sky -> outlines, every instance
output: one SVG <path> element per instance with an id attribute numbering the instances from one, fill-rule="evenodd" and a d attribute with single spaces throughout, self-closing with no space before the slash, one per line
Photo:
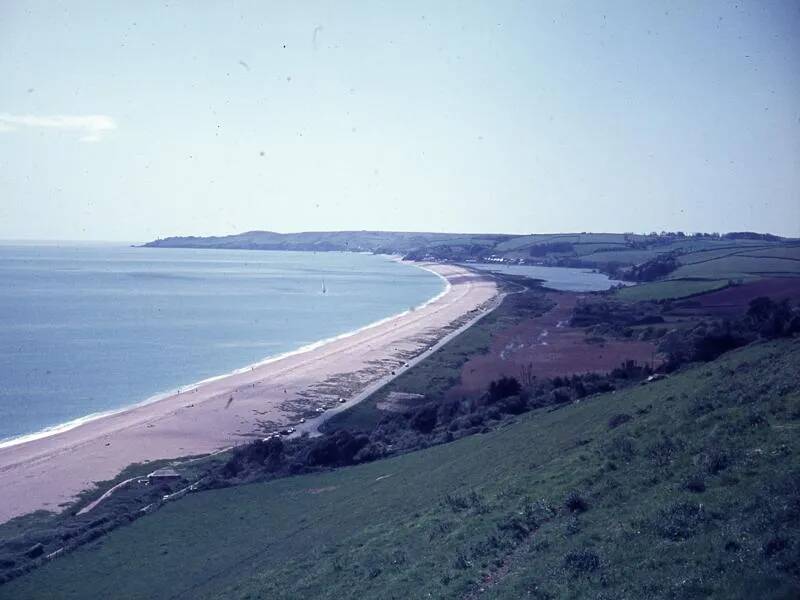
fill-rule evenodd
<path id="1" fill-rule="evenodd" d="M 116 240 L 141 241 L 172 235 L 220 235 L 258 229 L 281 231 L 380 229 L 384 230 L 521 233 L 577 231 L 758 231 L 800 236 L 800 1 L 579 2 L 379 2 L 28 2 L 0 0 L 0 239 Z"/>

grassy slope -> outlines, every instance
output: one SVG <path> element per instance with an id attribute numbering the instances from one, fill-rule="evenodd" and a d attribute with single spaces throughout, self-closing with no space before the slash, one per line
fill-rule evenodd
<path id="1" fill-rule="evenodd" d="M 666 299 L 674 299 L 683 298 L 723 288 L 728 285 L 728 280 L 715 280 L 665 280 L 646 283 L 618 289 L 615 293 L 619 298 L 628 301 L 652 301 Z"/>
<path id="2" fill-rule="evenodd" d="M 676 240 L 667 244 L 659 244 L 637 249 L 621 248 L 598 249 L 587 254 L 579 250 L 580 246 L 576 247 L 577 253 L 584 262 L 599 265 L 611 263 L 638 264 L 654 258 L 660 254 L 675 251 L 683 252 L 678 258 L 681 263 L 686 264 L 738 253 L 749 253 L 754 250 L 776 248 L 780 245 L 776 243 L 751 240 L 718 240 L 689 238 L 684 240 Z"/>
<path id="3" fill-rule="evenodd" d="M 767 274 L 800 275 L 800 246 L 794 243 L 784 244 L 740 244 L 734 246 L 694 252 L 678 257 L 682 265 L 669 276 L 673 279 L 679 279 L 684 277 L 703 278 L 754 278 Z"/>
<path id="4" fill-rule="evenodd" d="M 721 257 L 704 262 L 683 265 L 670 274 L 669 278 L 678 279 L 687 277 L 710 278 L 728 278 L 732 279 L 743 278 L 751 278 L 771 274 L 800 276 L 800 261 L 789 258 L 766 256 L 736 254 L 738 255 Z"/>
<path id="5" fill-rule="evenodd" d="M 751 280 L 770 275 L 800 276 L 800 246 L 793 244 L 779 245 L 775 244 L 767 245 L 762 243 L 758 246 L 753 240 L 739 240 L 736 245 L 726 244 L 723 248 L 701 249 L 679 256 L 681 266 L 670 274 L 666 279 L 642 284 L 618 290 L 616 294 L 622 299 L 632 301 L 639 301 L 683 298 L 722 288 L 731 280 Z M 608 257 L 606 252 L 603 256 Z"/>
<path id="6" fill-rule="evenodd" d="M 531 412 L 507 428 L 391 459 L 327 473 L 195 494 L 1 588 L 0 598 L 217 598 L 382 598 L 465 597 L 482 580 L 486 598 L 551 597 L 719 597 L 789 597 L 800 590 L 780 567 L 798 554 L 800 464 L 797 429 L 800 423 L 800 339 L 746 348 L 658 383 L 598 397 L 551 412 Z M 571 490 L 579 490 L 588 503 L 587 512 L 571 515 L 562 502 Z M 707 490 L 693 494 L 684 487 L 688 475 L 702 472 Z M 612 430 L 607 424 L 611 415 L 629 413 L 632 420 Z"/>

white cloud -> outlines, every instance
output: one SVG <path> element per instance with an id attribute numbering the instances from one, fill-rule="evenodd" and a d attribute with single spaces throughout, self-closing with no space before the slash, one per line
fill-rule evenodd
<path id="1" fill-rule="evenodd" d="M 0 132 L 7 132 L 23 127 L 41 128 L 74 131 L 80 135 L 79 139 L 83 142 L 99 142 L 107 132 L 116 129 L 117 125 L 113 118 L 105 115 L 84 115 L 80 116 L 58 115 L 45 116 L 31 115 L 14 115 L 6 113 L 0 113 Z"/>

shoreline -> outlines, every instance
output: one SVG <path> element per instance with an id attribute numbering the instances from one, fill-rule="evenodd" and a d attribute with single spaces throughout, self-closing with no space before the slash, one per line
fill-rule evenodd
<path id="1" fill-rule="evenodd" d="M 359 403 L 378 391 L 402 373 L 392 373 L 374 382 L 355 396 L 350 398 L 344 403 L 334 407 L 322 414 L 296 426 L 296 432 L 289 437 L 295 438 L 307 433 L 312 437 L 323 435 L 318 429 L 331 418 Z M 469 318 L 448 331 L 434 344 L 416 356 L 408 360 L 402 370 L 404 371 L 414 366 L 425 359 L 498 308 L 507 295 L 519 292 L 497 292 L 473 317 L 468 313 Z"/>
<path id="2" fill-rule="evenodd" d="M 340 397 L 348 400 L 343 406 L 350 406 L 365 391 L 428 350 L 454 330 L 473 321 L 475 311 L 482 314 L 499 293 L 493 280 L 454 265 L 411 263 L 440 276 L 447 283 L 444 290 L 421 305 L 367 325 L 356 330 L 265 359 L 254 364 L 180 388 L 178 393 L 165 392 L 138 404 L 107 413 L 87 416 L 60 429 L 31 434 L 26 438 L 17 437 L 0 444 L 0 522 L 39 509 L 56 511 L 97 481 L 111 479 L 130 464 L 211 452 L 258 438 L 270 428 L 287 424 L 300 414 L 305 414 Z"/>
<path id="3" fill-rule="evenodd" d="M 386 317 L 344 333 L 321 339 L 288 351 L 265 357 L 257 361 L 221 374 L 213 376 L 165 391 L 155 393 L 143 400 L 117 408 L 93 413 L 29 433 L 0 439 L 0 450 L 62 434 L 94 421 L 110 417 L 153 404 L 171 397 L 192 392 L 196 389 L 213 382 L 245 373 L 255 369 L 293 356 L 311 352 L 328 344 L 357 335 L 365 331 L 392 321 L 410 313 L 424 308 L 440 299 L 450 291 L 451 285 L 447 278 L 423 264 L 407 261 L 406 264 L 434 274 L 444 282 L 445 286 L 443 290 L 434 296 L 414 307 Z M 390 255 L 389 259 L 399 262 L 402 258 Z"/>

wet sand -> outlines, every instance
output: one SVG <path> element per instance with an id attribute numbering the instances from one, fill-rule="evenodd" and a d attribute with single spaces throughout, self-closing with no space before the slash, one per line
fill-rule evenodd
<path id="1" fill-rule="evenodd" d="M 487 310 L 498 292 L 493 280 L 453 265 L 422 265 L 445 277 L 450 284 L 448 291 L 432 302 L 416 310 L 303 353 L 291 355 L 153 402 L 82 424 L 74 429 L 0 449 L 0 522 L 39 509 L 57 511 L 94 482 L 111 479 L 130 463 L 208 453 L 246 442 L 313 413 L 318 407 L 335 405 L 340 397 L 355 402 L 363 397 L 363 392 L 386 380 L 447 335 Z"/>

